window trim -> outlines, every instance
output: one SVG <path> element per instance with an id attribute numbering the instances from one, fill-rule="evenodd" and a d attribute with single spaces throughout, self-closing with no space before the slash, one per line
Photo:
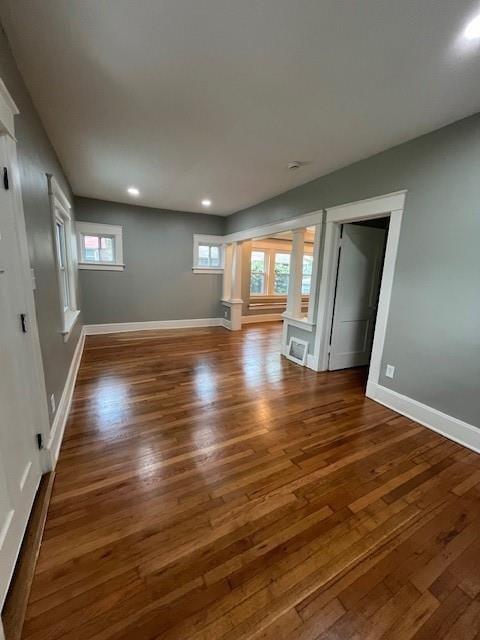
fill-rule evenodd
<path id="1" fill-rule="evenodd" d="M 53 241 L 59 300 L 59 311 L 61 323 L 61 333 L 66 343 L 79 316 L 76 276 L 76 257 L 75 244 L 73 240 L 73 222 L 71 212 L 71 204 L 52 175 L 47 174 L 51 210 Z M 57 237 L 57 224 L 63 225 L 64 240 L 65 264 L 62 270 L 62 258 Z M 65 276 L 66 278 L 69 299 L 65 301 Z"/>
<path id="2" fill-rule="evenodd" d="M 125 267 L 123 256 L 123 227 L 120 225 L 112 225 L 101 223 L 94 223 L 77 221 L 76 224 L 77 250 L 78 248 L 79 261 L 78 268 L 84 270 L 98 270 L 123 271 Z M 114 238 L 114 262 L 103 262 L 89 261 L 84 259 L 83 252 L 82 235 L 86 235 L 109 236 Z"/>
<path id="3" fill-rule="evenodd" d="M 192 271 L 196 274 L 224 274 L 225 256 L 224 236 L 194 234 L 193 239 L 193 264 Z M 218 245 L 220 248 L 220 267 L 214 267 L 199 265 L 198 258 L 198 249 L 201 244 L 210 245 Z"/>

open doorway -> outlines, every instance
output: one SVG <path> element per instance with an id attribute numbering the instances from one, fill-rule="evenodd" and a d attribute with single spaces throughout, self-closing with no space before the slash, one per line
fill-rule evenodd
<path id="1" fill-rule="evenodd" d="M 382 243 L 383 269 L 378 269 L 379 289 L 373 288 L 376 294 L 375 312 L 369 315 L 369 331 L 364 331 L 363 336 L 368 335 L 368 341 L 365 337 L 363 343 L 367 347 L 361 357 L 369 357 L 369 362 L 366 395 L 375 398 L 378 388 L 394 278 L 396 266 L 396 260 L 407 192 L 403 190 L 326 209 L 324 245 L 318 300 L 318 307 L 314 349 L 311 367 L 317 371 L 328 371 L 330 366 L 332 326 L 335 304 L 339 290 L 337 278 L 339 262 L 338 244 L 342 230 L 352 223 L 363 222 L 357 228 L 375 228 L 375 220 L 388 218 L 388 229 L 383 219 L 381 225 L 386 227 L 386 246 Z M 350 366 L 352 361 L 342 364 Z M 358 338 L 358 330 L 354 337 Z M 359 355 L 357 363 L 361 360 Z"/>
<path id="2" fill-rule="evenodd" d="M 286 310 L 289 290 L 291 286 L 291 271 L 293 235 L 292 230 L 253 239 L 244 243 L 244 271 L 242 280 L 243 320 L 253 322 L 260 319 L 283 320 L 283 314 Z M 303 246 L 301 292 L 301 310 L 303 314 L 307 315 L 311 289 L 315 232 L 314 226 L 305 229 Z"/>
<path id="3" fill-rule="evenodd" d="M 271 327 L 280 354 L 285 352 L 283 332 L 279 337 L 277 329 L 279 324 L 283 324 L 292 307 L 292 295 L 298 309 L 296 315 L 300 319 L 307 318 L 310 309 L 312 313 L 311 300 L 314 294 L 314 263 L 315 243 L 317 230 L 314 225 L 298 230 L 287 230 L 253 238 L 243 243 L 242 250 L 242 278 L 241 297 L 243 302 L 242 315 L 242 325 L 262 323 L 262 334 Z"/>
<path id="4" fill-rule="evenodd" d="M 362 366 L 368 366 L 370 362 L 385 254 L 389 223 L 389 217 L 341 224 L 336 250 L 337 254 L 333 308 L 330 330 L 330 337 L 327 370 L 336 370 Z"/>

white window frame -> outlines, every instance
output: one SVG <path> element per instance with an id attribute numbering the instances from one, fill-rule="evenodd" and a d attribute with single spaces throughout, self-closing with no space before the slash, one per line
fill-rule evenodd
<path id="1" fill-rule="evenodd" d="M 96 270 L 124 271 L 125 266 L 123 256 L 123 227 L 119 225 L 114 225 L 77 221 L 76 224 L 77 244 L 79 259 L 79 269 Z M 89 261 L 84 258 L 82 237 L 83 235 L 102 236 L 113 237 L 114 241 L 114 258 L 113 262 L 107 262 Z"/>
<path id="2" fill-rule="evenodd" d="M 66 343 L 80 314 L 77 304 L 76 259 L 75 243 L 73 241 L 73 224 L 70 203 L 53 176 L 47 174 L 51 210 L 54 251 L 60 304 L 59 308 L 61 324 L 61 332 Z M 57 236 L 57 224 L 63 225 L 64 235 L 64 250 L 65 254 L 63 262 Z M 65 283 L 69 295 L 65 297 Z"/>
<path id="3" fill-rule="evenodd" d="M 204 273 L 215 274 L 223 274 L 224 272 L 225 255 L 224 238 L 223 236 L 205 235 L 194 234 L 193 239 L 193 265 L 192 269 L 194 273 L 200 274 Z M 220 267 L 211 267 L 199 264 L 198 250 L 200 245 L 219 246 L 220 252 Z"/>

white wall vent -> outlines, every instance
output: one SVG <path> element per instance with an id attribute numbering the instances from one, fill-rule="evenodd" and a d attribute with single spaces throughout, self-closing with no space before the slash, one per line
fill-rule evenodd
<path id="1" fill-rule="evenodd" d="M 286 357 L 292 361 L 303 366 L 305 366 L 307 358 L 308 348 L 308 342 L 295 337 L 291 337 L 289 343 L 288 349 Z"/>

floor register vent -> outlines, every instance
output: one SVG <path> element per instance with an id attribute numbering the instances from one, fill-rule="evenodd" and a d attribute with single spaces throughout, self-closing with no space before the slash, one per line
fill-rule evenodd
<path id="1" fill-rule="evenodd" d="M 305 366 L 307 358 L 308 348 L 308 342 L 297 338 L 291 337 L 289 343 L 287 354 L 287 358 L 296 363 L 300 365 Z"/>

